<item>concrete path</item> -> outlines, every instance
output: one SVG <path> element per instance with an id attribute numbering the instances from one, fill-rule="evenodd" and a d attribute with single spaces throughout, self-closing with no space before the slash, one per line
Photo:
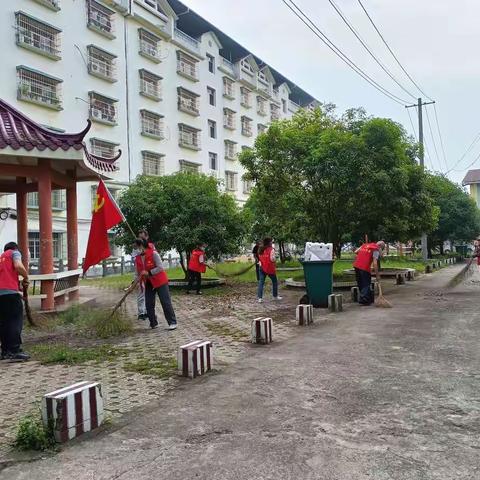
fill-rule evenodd
<path id="1" fill-rule="evenodd" d="M 479 308 L 480 274 L 451 292 L 444 289 L 449 278 L 461 267 L 455 266 L 393 290 L 390 299 L 395 306 L 390 310 L 349 305 L 345 313 L 328 315 L 292 339 L 281 341 L 266 347 L 251 347 L 241 361 L 219 373 L 193 381 L 186 381 L 116 429 L 70 446 L 56 456 L 29 463 L 6 466 L 0 473 L 0 479 L 151 480 L 231 480 L 293 480 L 476 479 L 480 478 L 480 316 Z"/>

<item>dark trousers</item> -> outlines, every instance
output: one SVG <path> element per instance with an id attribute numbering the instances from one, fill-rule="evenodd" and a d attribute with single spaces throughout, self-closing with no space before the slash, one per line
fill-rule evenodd
<path id="1" fill-rule="evenodd" d="M 2 354 L 11 353 L 17 353 L 21 351 L 21 346 L 22 342 L 21 338 L 21 334 L 23 326 L 23 305 L 21 297 L 19 294 L 8 294 L 4 295 L 0 295 L 0 336 L 1 352 Z"/>
<path id="2" fill-rule="evenodd" d="M 201 286 L 201 273 L 192 270 L 188 270 L 189 277 L 188 290 L 189 291 L 193 288 L 193 284 L 196 283 L 196 293 L 200 292 Z"/>
<path id="3" fill-rule="evenodd" d="M 260 276 L 259 281 L 257 289 L 257 296 L 259 299 L 263 298 L 263 293 L 265 281 L 268 275 L 272 282 L 272 294 L 275 299 L 278 295 L 278 280 L 276 274 L 266 274 L 261 268 L 259 274 Z"/>
<path id="4" fill-rule="evenodd" d="M 374 302 L 374 294 L 371 288 L 371 273 L 367 271 L 355 268 L 356 279 L 359 290 L 359 304 L 369 305 Z"/>
<path id="5" fill-rule="evenodd" d="M 257 262 L 255 265 L 256 273 L 256 275 L 257 283 L 260 279 L 260 264 Z"/>
<path id="6" fill-rule="evenodd" d="M 175 313 L 172 304 L 168 284 L 162 286 L 154 289 L 148 280 L 145 284 L 145 302 L 147 313 L 151 327 L 158 325 L 155 309 L 156 293 L 158 295 L 163 311 L 166 320 L 168 325 L 177 324 Z"/>

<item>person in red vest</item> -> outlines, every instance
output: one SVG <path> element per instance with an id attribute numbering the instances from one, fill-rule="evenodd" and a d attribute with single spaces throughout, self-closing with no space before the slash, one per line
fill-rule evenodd
<path id="1" fill-rule="evenodd" d="M 188 265 L 188 269 L 189 281 L 187 289 L 187 294 L 189 294 L 193 287 L 193 284 L 196 283 L 196 294 L 201 296 L 201 274 L 206 272 L 206 265 L 205 252 L 206 244 L 202 243 L 197 245 L 197 246 L 191 253 Z"/>
<path id="2" fill-rule="evenodd" d="M 158 294 L 165 318 L 168 324 L 167 330 L 175 330 L 178 326 L 169 291 L 167 275 L 162 266 L 161 258 L 158 252 L 149 247 L 148 241 L 139 238 L 134 241 L 134 246 L 140 253 L 135 258 L 136 273 L 141 277 L 141 281 L 144 288 L 146 309 L 151 328 L 154 329 L 158 327 L 158 323 L 155 311 L 155 296 Z"/>
<path id="3" fill-rule="evenodd" d="M 22 285 L 28 287 L 29 283 L 28 278 L 28 273 L 23 264 L 21 254 L 18 249 L 18 245 L 14 242 L 10 242 L 5 245 L 3 254 L 0 257 L 0 330 L 1 360 L 22 361 L 28 360 L 31 357 L 21 349 L 22 342 L 21 335 L 23 324 L 23 305 L 19 289 L 19 275 L 23 276 Z"/>
<path id="4" fill-rule="evenodd" d="M 385 246 L 385 242 L 381 241 L 374 243 L 365 243 L 359 248 L 355 252 L 357 256 L 353 265 L 355 271 L 357 284 L 359 289 L 359 305 L 371 305 L 374 301 L 374 294 L 371 288 L 371 282 L 372 278 L 371 273 L 372 264 L 378 282 L 380 281 L 379 264 L 381 254 Z"/>
<path id="5" fill-rule="evenodd" d="M 257 296 L 259 304 L 263 302 L 263 293 L 265 281 L 267 276 L 272 280 L 272 291 L 274 300 L 280 300 L 283 298 L 278 295 L 278 280 L 276 274 L 275 251 L 272 243 L 272 239 L 268 237 L 264 239 L 262 244 L 258 250 L 258 255 L 260 267 L 259 276 L 259 280 L 257 290 Z"/>

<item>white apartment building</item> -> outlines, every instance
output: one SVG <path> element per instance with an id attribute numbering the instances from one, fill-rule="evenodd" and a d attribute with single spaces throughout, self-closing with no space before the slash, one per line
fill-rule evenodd
<path id="1" fill-rule="evenodd" d="M 86 139 L 90 151 L 105 156 L 114 156 L 120 148 L 122 154 L 108 187 L 115 194 L 141 174 L 164 175 L 182 170 L 214 175 L 241 203 L 246 200 L 251 186 L 242 179 L 242 169 L 236 156 L 242 149 L 253 145 L 256 135 L 266 129 L 272 120 L 291 117 L 299 108 L 316 104 L 313 98 L 233 40 L 176 0 L 17 0 L 0 2 L 0 38 L 1 42 L 0 97 L 42 125 L 68 132 L 78 132 L 86 126 L 87 118 L 93 122 Z M 79 247 L 80 257 L 85 251 L 91 215 L 91 200 L 97 184 L 78 184 Z M 55 211 L 54 226 L 55 257 L 63 257 L 66 249 L 65 199 L 61 191 L 56 191 L 53 199 Z M 37 258 L 40 244 L 36 194 L 29 196 L 29 241 L 31 259 Z M 16 238 L 15 219 L 0 220 L 0 243 Z M 15 197 L 0 193 L 0 209 L 15 209 Z"/>

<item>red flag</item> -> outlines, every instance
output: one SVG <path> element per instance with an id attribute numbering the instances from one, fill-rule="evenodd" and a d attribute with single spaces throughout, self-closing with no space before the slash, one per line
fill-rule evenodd
<path id="1" fill-rule="evenodd" d="M 103 260 L 111 256 L 108 235 L 108 230 L 119 224 L 120 222 L 124 221 L 124 217 L 102 180 L 100 181 L 97 190 L 91 225 L 85 258 L 83 265 L 83 273 L 85 274 L 89 267 L 97 264 Z"/>

